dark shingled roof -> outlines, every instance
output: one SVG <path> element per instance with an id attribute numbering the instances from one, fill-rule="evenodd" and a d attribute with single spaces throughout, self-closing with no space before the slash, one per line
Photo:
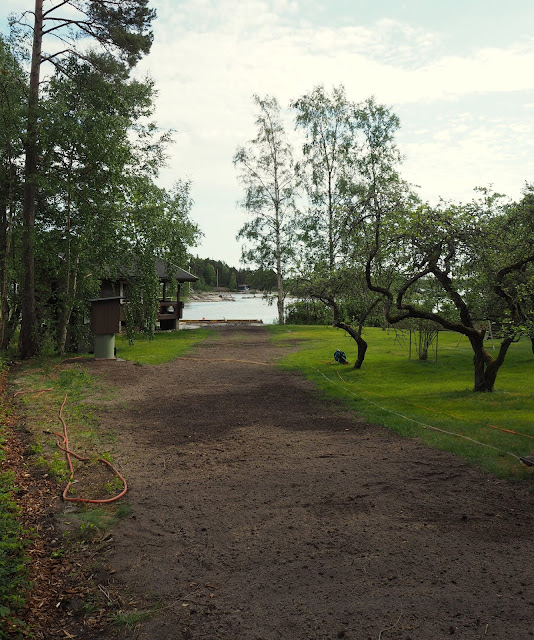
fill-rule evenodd
<path id="1" fill-rule="evenodd" d="M 196 282 L 199 278 L 179 267 L 171 263 L 167 263 L 160 259 L 156 259 L 155 266 L 158 277 L 162 280 L 174 279 L 181 283 L 188 282 Z"/>
<path id="2" fill-rule="evenodd" d="M 158 276 L 161 281 L 177 280 L 180 283 L 191 282 L 195 282 L 199 280 L 198 277 L 181 268 L 170 262 L 157 258 L 155 261 L 155 269 Z M 117 278 L 123 280 L 133 276 L 134 272 L 134 268 L 124 266 L 122 270 L 122 275 Z M 100 275 L 101 279 L 113 279 L 111 276 L 107 267 L 103 265 Z"/>

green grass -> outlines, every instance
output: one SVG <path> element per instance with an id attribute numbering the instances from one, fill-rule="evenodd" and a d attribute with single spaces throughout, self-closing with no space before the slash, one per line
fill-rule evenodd
<path id="1" fill-rule="evenodd" d="M 208 329 L 190 329 L 177 332 L 156 333 L 151 340 L 143 336 L 137 337 L 133 345 L 129 345 L 126 336 L 117 336 L 116 341 L 117 357 L 132 361 L 138 364 L 146 364 L 155 365 L 167 362 L 186 353 L 197 344 L 208 338 L 213 333 Z"/>
<path id="2" fill-rule="evenodd" d="M 531 351 L 530 341 L 524 340 L 512 346 L 498 375 L 494 393 L 473 393 L 473 353 L 467 340 L 449 332 L 440 332 L 437 363 L 430 354 L 428 361 L 420 361 L 414 356 L 409 360 L 409 341 L 392 331 L 387 332 L 373 328 L 365 330 L 364 336 L 369 345 L 365 361 L 361 370 L 335 363 L 332 355 L 337 348 L 346 352 L 350 364 L 354 362 L 357 346 L 343 331 L 329 327 L 274 326 L 270 328 L 276 342 L 299 341 L 298 352 L 289 352 L 282 362 L 282 366 L 301 370 L 329 396 L 337 399 L 368 421 L 384 425 L 408 437 L 416 438 L 430 445 L 454 452 L 484 469 L 501 476 L 524 478 L 533 474 L 517 460 L 534 450 L 534 356 Z M 492 343 L 488 341 L 487 348 L 492 353 Z M 516 435 L 500 429 L 514 430 Z M 454 436 L 437 430 L 450 431 Z"/>
<path id="3" fill-rule="evenodd" d="M 10 473 L 1 473 L 0 478 L 0 639 L 22 637 L 23 624 L 17 617 L 18 613 L 25 605 L 24 593 L 30 586 L 27 573 L 28 559 L 24 550 L 25 545 L 23 537 L 25 533 L 17 517 L 18 508 L 14 500 L 15 485 L 13 484 L 14 476 Z"/>
<path id="4" fill-rule="evenodd" d="M 31 447 L 35 464 L 46 467 L 58 482 L 63 482 L 68 478 L 69 472 L 64 453 L 59 450 L 56 444 L 58 437 L 54 432 L 61 432 L 62 426 L 58 419 L 58 412 L 66 393 L 67 399 L 62 414 L 67 423 L 71 448 L 82 455 L 86 452 L 105 454 L 114 439 L 114 434 L 102 431 L 95 416 L 98 400 L 105 392 L 104 387 L 80 364 L 71 361 L 68 370 L 56 366 L 62 362 L 60 358 L 53 358 L 43 362 L 42 360 L 30 362 L 18 371 L 15 381 L 17 391 L 24 391 L 24 394 L 17 397 L 17 401 L 24 406 L 24 412 L 28 420 L 28 427 L 33 431 L 33 441 Z M 36 393 L 44 389 L 50 389 L 45 393 Z"/>
<path id="5" fill-rule="evenodd" d="M 15 498 L 17 488 L 14 483 L 15 478 L 12 472 L 5 471 L 0 474 L 0 640 L 11 638 L 21 638 L 25 635 L 23 623 L 18 619 L 18 615 L 25 605 L 25 599 L 24 595 L 30 585 L 27 568 L 29 560 L 25 551 L 25 537 L 29 534 L 23 528 L 19 520 L 19 510 Z M 7 428 L 11 410 L 8 402 L 3 402 L 0 396 L 0 459 L 5 460 L 4 444 L 5 440 L 4 433 Z M 0 362 L 0 375 L 6 375 Z"/>
<path id="6" fill-rule="evenodd" d="M 120 610 L 114 613 L 111 617 L 114 624 L 119 627 L 124 627 L 128 630 L 132 630 L 141 622 L 155 615 L 162 606 L 159 604 L 150 609 L 144 610 L 134 610 L 126 611 Z"/>
<path id="7" fill-rule="evenodd" d="M 86 504 L 78 506 L 75 511 L 69 512 L 63 516 L 63 522 L 66 529 L 65 536 L 72 541 L 91 541 L 114 526 L 120 518 L 125 517 L 131 513 L 131 507 L 126 504 L 117 504 L 119 503 L 99 506 Z"/>

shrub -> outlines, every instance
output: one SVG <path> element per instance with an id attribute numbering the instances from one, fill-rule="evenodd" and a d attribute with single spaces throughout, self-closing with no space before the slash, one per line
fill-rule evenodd
<path id="1" fill-rule="evenodd" d="M 330 325 L 332 322 L 332 312 L 328 306 L 319 301 L 296 301 L 287 305 L 286 310 L 286 324 L 305 325 Z"/>

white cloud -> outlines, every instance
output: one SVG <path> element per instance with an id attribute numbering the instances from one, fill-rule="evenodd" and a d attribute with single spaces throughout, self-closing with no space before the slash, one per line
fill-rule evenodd
<path id="1" fill-rule="evenodd" d="M 252 138 L 254 117 L 251 94 L 274 94 L 283 106 L 322 82 L 328 87 L 344 83 L 349 98 L 358 101 L 371 95 L 403 112 L 403 130 L 400 137 L 401 150 L 406 156 L 407 177 L 422 185 L 426 197 L 441 195 L 466 199 L 474 186 L 495 181 L 517 192 L 534 167 L 525 150 L 532 129 L 526 127 L 520 115 L 496 122 L 484 117 L 486 105 L 496 93 L 518 94 L 534 89 L 534 40 L 503 48 L 490 46 L 468 55 L 442 54 L 443 38 L 441 34 L 384 18 L 371 27 L 345 25 L 337 29 L 298 18 L 297 5 L 286 0 L 241 2 L 237 0 L 207 1 L 186 2 L 182 11 L 167 15 L 157 28 L 153 51 L 143 66 L 150 69 L 160 92 L 157 116 L 161 125 L 177 128 L 179 135 L 173 151 L 173 175 L 191 175 L 196 203 L 195 213 L 206 233 L 203 256 L 239 255 L 238 246 L 228 250 L 244 217 L 234 204 L 241 195 L 231 160 L 237 146 Z M 410 121 L 410 107 L 426 105 L 425 123 Z M 464 100 L 481 116 L 465 112 Z M 515 154 L 525 162 L 521 165 L 514 161 Z"/>
<path id="2" fill-rule="evenodd" d="M 440 194 L 448 199 L 469 200 L 475 187 L 492 185 L 495 190 L 517 198 L 525 180 L 531 179 L 534 174 L 534 123 L 521 123 L 502 118 L 485 118 L 465 113 L 443 121 L 439 130 L 414 136 L 410 141 L 410 133 L 403 142 L 402 148 L 406 155 L 405 174 L 410 181 L 421 185 L 421 194 L 426 198 L 435 202 Z"/>

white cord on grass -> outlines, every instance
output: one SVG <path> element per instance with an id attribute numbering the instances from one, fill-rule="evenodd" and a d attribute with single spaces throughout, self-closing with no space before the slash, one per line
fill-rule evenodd
<path id="1" fill-rule="evenodd" d="M 511 456 L 516 459 L 521 461 L 520 457 L 510 452 L 502 450 L 496 447 L 476 440 L 467 436 L 446 430 L 424 423 L 418 421 L 414 419 L 384 407 L 364 397 L 359 396 L 345 386 L 340 384 L 329 378 L 317 368 L 313 367 L 316 371 L 332 384 L 336 386 L 343 386 L 344 389 L 359 400 L 363 400 L 376 407 L 384 411 L 426 428 L 463 439 L 496 451 L 503 454 Z"/>

